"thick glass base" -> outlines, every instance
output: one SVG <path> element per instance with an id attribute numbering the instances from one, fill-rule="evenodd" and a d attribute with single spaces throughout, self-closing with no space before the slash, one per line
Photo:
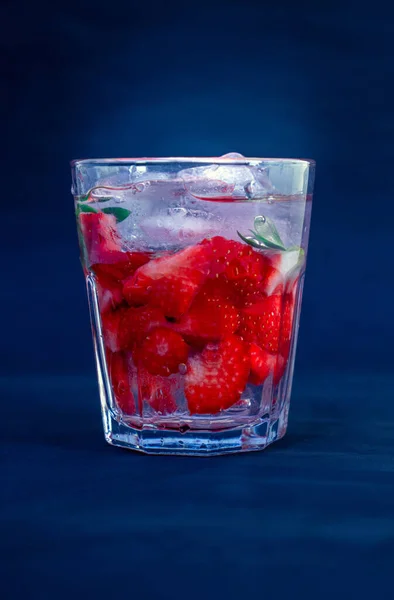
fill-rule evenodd
<path id="1" fill-rule="evenodd" d="M 285 435 L 288 415 L 287 407 L 285 407 L 276 419 L 261 419 L 256 423 L 245 426 L 219 430 L 191 430 L 185 431 L 164 429 L 150 426 L 136 427 L 114 416 L 107 408 L 103 410 L 103 419 L 105 438 L 109 444 L 149 454 L 160 454 L 199 456 L 209 456 L 261 450 Z"/>

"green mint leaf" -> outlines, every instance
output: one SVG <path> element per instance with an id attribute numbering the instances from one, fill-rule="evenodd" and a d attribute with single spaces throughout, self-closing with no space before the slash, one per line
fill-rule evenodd
<path id="1" fill-rule="evenodd" d="M 237 232 L 238 236 L 246 243 L 251 246 L 255 248 L 261 249 L 265 246 L 258 240 L 254 237 L 250 236 L 243 236 L 238 230 Z"/>
<path id="2" fill-rule="evenodd" d="M 117 207 L 108 207 L 102 209 L 102 213 L 109 214 L 115 216 L 116 219 L 118 223 L 121 222 L 127 218 L 131 213 L 132 212 L 128 210 L 123 208 Z"/>
<path id="3" fill-rule="evenodd" d="M 279 244 L 273 241 L 267 239 L 260 236 L 256 236 L 256 239 L 264 246 L 269 249 L 273 249 L 285 251 L 287 249 L 282 245 L 284 244 Z"/>
<path id="4" fill-rule="evenodd" d="M 101 202 L 106 202 L 112 199 L 110 198 L 112 197 L 100 197 L 96 199 L 93 200 L 96 202 L 103 203 Z"/>
<path id="5" fill-rule="evenodd" d="M 77 217 L 80 213 L 97 213 L 98 211 L 91 206 L 89 205 L 81 204 L 83 205 L 78 204 L 76 208 L 76 213 Z"/>

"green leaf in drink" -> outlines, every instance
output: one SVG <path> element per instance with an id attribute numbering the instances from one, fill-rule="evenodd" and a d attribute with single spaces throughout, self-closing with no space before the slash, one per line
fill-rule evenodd
<path id="1" fill-rule="evenodd" d="M 103 213 L 108 214 L 115 216 L 116 219 L 118 223 L 121 222 L 127 218 L 131 213 L 132 212 L 128 210 L 120 207 L 109 207 L 101 209 Z"/>

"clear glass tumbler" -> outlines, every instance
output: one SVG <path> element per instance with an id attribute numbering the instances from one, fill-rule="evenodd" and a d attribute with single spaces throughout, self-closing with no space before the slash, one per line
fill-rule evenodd
<path id="1" fill-rule="evenodd" d="M 82 263 L 87 285 L 105 436 L 108 443 L 153 454 L 211 455 L 262 449 L 286 433 L 307 250 L 314 172 L 313 160 L 246 158 L 236 153 L 217 158 L 156 158 L 79 160 L 72 162 L 72 179 Z"/>

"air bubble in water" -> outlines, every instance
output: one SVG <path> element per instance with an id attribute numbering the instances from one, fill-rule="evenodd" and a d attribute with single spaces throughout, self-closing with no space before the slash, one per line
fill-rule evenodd
<path id="1" fill-rule="evenodd" d="M 180 216 L 186 216 L 188 213 L 187 209 L 183 207 L 169 207 L 168 209 L 168 213 L 169 215 Z"/>
<path id="2" fill-rule="evenodd" d="M 140 192 L 144 191 L 145 187 L 145 184 L 143 183 L 136 183 L 132 188 L 132 193 L 135 194 L 138 192 Z"/>
<path id="3" fill-rule="evenodd" d="M 249 182 L 244 186 L 244 190 L 248 198 L 252 198 L 254 193 L 254 189 L 253 182 Z"/>

